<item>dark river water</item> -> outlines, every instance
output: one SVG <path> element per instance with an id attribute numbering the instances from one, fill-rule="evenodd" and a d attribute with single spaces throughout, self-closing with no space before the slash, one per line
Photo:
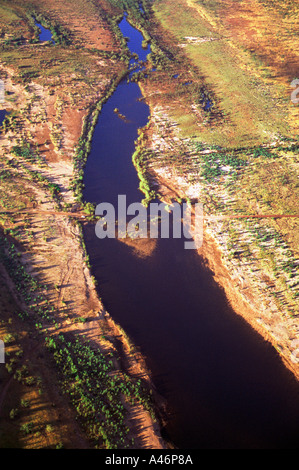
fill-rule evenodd
<path id="1" fill-rule="evenodd" d="M 85 241 L 100 294 L 106 308 L 115 321 L 121 325 L 145 356 L 158 392 L 167 400 L 170 411 L 169 421 L 164 431 L 175 446 L 181 449 L 297 448 L 299 432 L 299 387 L 291 373 L 284 366 L 276 350 L 253 330 L 247 323 L 230 308 L 224 294 L 196 252 L 184 249 L 183 239 L 158 239 L 150 256 L 141 258 L 127 245 L 116 239 L 97 239 L 94 226 L 90 225 L 84 228 Z M 117 206 L 118 195 L 127 195 L 127 204 L 142 200 L 142 195 L 138 189 L 139 182 L 132 160 L 138 129 L 147 123 L 150 112 L 148 106 L 141 100 L 139 85 L 123 80 L 103 108 L 95 130 L 91 151 L 85 171 L 85 200 L 96 203 L 109 202 Z M 143 59 L 149 51 L 141 48 L 142 35 L 131 27 L 125 18 L 120 25 L 124 36 L 130 37 L 129 48 Z M 115 107 L 127 118 L 122 120 L 114 111 Z"/>

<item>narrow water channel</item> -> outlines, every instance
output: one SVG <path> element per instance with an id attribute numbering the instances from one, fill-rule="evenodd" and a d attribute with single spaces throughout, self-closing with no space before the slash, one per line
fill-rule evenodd
<path id="1" fill-rule="evenodd" d="M 100 295 L 112 318 L 122 326 L 145 356 L 158 392 L 167 399 L 170 410 L 169 421 L 165 430 L 167 436 L 179 449 L 297 448 L 299 425 L 299 387 L 291 373 L 284 366 L 276 350 L 266 342 L 239 316 L 231 309 L 222 290 L 214 281 L 211 273 L 193 250 L 184 250 L 183 239 L 158 239 L 139 256 L 130 246 L 117 239 L 97 239 L 94 226 L 90 225 L 83 230 L 94 274 L 98 282 Z M 92 148 L 85 171 L 85 200 L 96 203 L 109 202 L 117 206 L 118 195 L 127 195 L 127 204 L 141 201 L 142 195 L 138 189 L 139 183 L 132 159 L 137 130 L 147 123 L 150 112 L 148 106 L 142 101 L 139 85 L 123 80 L 103 108 L 94 133 Z M 125 19 L 119 24 L 124 35 L 131 38 L 128 44 L 132 52 L 145 53 L 141 46 L 142 36 Z M 127 119 L 122 119 L 113 111 L 116 107 Z"/>
<path id="2" fill-rule="evenodd" d="M 7 111 L 5 110 L 0 110 L 0 127 L 1 127 L 7 114 Z M 0 131 L 1 133 L 1 129 Z"/>
<path id="3" fill-rule="evenodd" d="M 39 23 L 35 22 L 36 26 L 40 29 L 39 40 L 43 42 L 46 41 L 51 41 L 55 44 L 54 40 L 52 36 L 52 33 L 50 29 L 47 29 Z"/>

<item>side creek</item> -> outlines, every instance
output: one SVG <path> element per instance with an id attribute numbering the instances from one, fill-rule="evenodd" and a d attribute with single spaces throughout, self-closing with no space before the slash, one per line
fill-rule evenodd
<path id="1" fill-rule="evenodd" d="M 7 114 L 7 111 L 5 110 L 0 110 L 0 127 L 1 127 Z"/>
<path id="2" fill-rule="evenodd" d="M 230 307 L 222 290 L 214 281 L 212 274 L 195 250 L 184 250 L 184 240 L 174 238 L 150 240 L 140 249 L 137 241 L 129 244 L 115 238 L 97 239 L 93 223 L 84 227 L 85 242 L 94 274 L 98 282 L 98 291 L 108 312 L 115 321 L 120 324 L 145 357 L 158 393 L 166 399 L 170 410 L 168 423 L 163 431 L 175 447 L 182 449 L 297 448 L 299 431 L 299 384 L 283 364 L 276 350 L 258 334 Z M 128 205 L 142 200 L 138 177 L 132 161 L 138 129 L 146 125 L 150 115 L 149 106 L 143 101 L 139 85 L 125 78 L 103 107 L 94 132 L 92 147 L 85 170 L 84 185 L 84 199 L 92 203 L 108 202 L 117 207 L 118 195 L 126 195 Z M 144 50 L 141 45 L 143 37 L 124 17 L 119 26 L 124 36 L 129 38 L 128 45 L 132 53 L 136 53 L 144 61 L 151 48 Z M 116 107 L 125 119 L 115 112 Z"/>
<path id="3" fill-rule="evenodd" d="M 47 29 L 39 23 L 35 22 L 36 26 L 40 29 L 39 39 L 41 42 L 50 41 L 54 44 L 55 44 L 55 42 L 52 36 L 52 33 L 50 29 Z"/>

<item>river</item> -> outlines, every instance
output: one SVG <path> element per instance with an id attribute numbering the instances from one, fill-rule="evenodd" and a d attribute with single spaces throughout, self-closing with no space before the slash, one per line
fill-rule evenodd
<path id="1" fill-rule="evenodd" d="M 85 241 L 100 295 L 106 308 L 114 320 L 121 325 L 144 354 L 157 390 L 168 401 L 170 412 L 168 424 L 163 432 L 179 449 L 297 448 L 299 425 L 299 387 L 293 376 L 284 366 L 276 350 L 231 309 L 221 288 L 215 283 L 212 274 L 194 250 L 184 250 L 183 239 L 157 239 L 145 257 L 137 256 L 131 247 L 116 239 L 97 239 L 93 224 L 84 229 Z M 124 79 L 102 109 L 93 137 L 92 148 L 85 170 L 85 200 L 96 203 L 109 202 L 116 206 L 118 195 L 126 195 L 128 204 L 142 200 L 142 195 L 138 189 L 139 182 L 132 160 L 138 130 L 148 122 L 150 110 L 142 98 L 138 85 Z M 120 25 L 122 33 L 131 39 L 127 45 L 143 59 L 148 52 L 141 48 L 142 35 L 130 26 L 125 16 Z M 116 107 L 127 119 L 121 119 L 114 111 Z"/>

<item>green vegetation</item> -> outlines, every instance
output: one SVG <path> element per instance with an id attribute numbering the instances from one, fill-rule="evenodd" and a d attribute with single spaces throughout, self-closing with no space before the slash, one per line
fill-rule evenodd
<path id="1" fill-rule="evenodd" d="M 219 18 L 220 12 L 224 20 L 226 11 L 221 10 L 221 2 L 207 1 L 202 5 L 192 1 L 178 0 L 174 9 L 171 0 L 157 0 L 153 6 L 155 17 L 165 29 L 174 43 L 178 43 L 176 58 L 183 54 L 190 64 L 184 69 L 190 71 L 194 66 L 198 74 L 193 73 L 193 86 L 204 87 L 213 98 L 213 110 L 218 117 L 214 124 L 206 126 L 206 122 L 200 123 L 194 114 L 180 106 L 171 106 L 170 113 L 179 124 L 184 136 L 198 136 L 210 144 L 234 147 L 244 145 L 252 145 L 268 143 L 270 136 L 275 132 L 284 135 L 291 135 L 287 124 L 289 111 L 289 106 L 286 102 L 285 93 L 277 82 L 268 82 L 258 75 L 263 71 L 255 72 L 257 67 L 254 59 L 238 45 L 224 38 L 229 35 L 220 22 Z M 231 15 L 236 14 L 232 6 Z"/>
<path id="2" fill-rule="evenodd" d="M 130 430 L 126 421 L 127 412 L 125 402 L 128 401 L 132 404 L 141 402 L 145 408 L 152 412 L 152 405 L 147 391 L 142 384 L 141 380 L 133 380 L 126 375 L 115 371 L 114 364 L 115 356 L 112 352 L 105 355 L 97 349 L 93 349 L 91 345 L 84 337 L 68 340 L 61 334 L 56 338 L 46 338 L 46 346 L 50 349 L 62 375 L 62 385 L 64 392 L 70 396 L 71 400 L 87 431 L 89 436 L 99 447 L 103 446 L 108 449 L 127 448 L 132 446 L 129 436 Z"/>
<path id="3" fill-rule="evenodd" d="M 152 152 L 146 148 L 145 131 L 149 124 L 143 129 L 139 129 L 139 135 L 138 139 L 135 143 L 135 151 L 132 157 L 132 160 L 137 172 L 140 183 L 139 186 L 140 191 L 144 193 L 145 197 L 142 202 L 145 207 L 147 207 L 151 200 L 155 199 L 156 195 L 155 191 L 152 188 L 148 177 L 147 162 L 151 160 Z"/>
<path id="4" fill-rule="evenodd" d="M 40 24 L 47 29 L 51 31 L 52 35 L 55 45 L 69 46 L 72 42 L 72 39 L 70 31 L 68 31 L 59 24 L 54 24 L 42 14 L 36 11 L 37 10 L 32 10 L 30 15 L 34 23 L 36 21 Z M 35 37 L 37 33 L 37 28 L 35 26 Z M 32 21 L 30 21 L 30 22 L 32 26 Z"/>
<path id="5" fill-rule="evenodd" d="M 63 334 L 53 333 L 49 336 L 52 325 L 56 326 L 56 311 L 47 298 L 47 286 L 39 284 L 37 280 L 27 272 L 20 262 L 15 245 L 9 241 L 7 237 L 2 237 L 0 241 L 0 256 L 21 298 L 26 302 L 28 310 L 26 314 L 20 313 L 19 317 L 31 323 L 40 334 L 45 335 L 45 343 L 57 365 L 63 391 L 69 396 L 82 424 L 90 438 L 98 447 L 115 448 L 128 448 L 133 444 L 129 433 L 130 429 L 126 421 L 127 411 L 127 403 L 131 405 L 140 404 L 151 413 L 154 420 L 155 416 L 151 395 L 140 379 L 133 379 L 124 372 L 120 372 L 116 366 L 119 360 L 118 355 L 112 350 L 104 354 L 98 349 L 93 349 L 86 338 L 79 335 L 68 334 L 66 338 Z M 35 384 L 35 379 L 29 375 L 28 368 L 24 365 L 15 370 L 15 378 L 28 386 Z M 26 423 L 20 430 L 26 434 L 33 429 Z M 13 364 L 11 360 L 7 367 L 13 373 Z M 9 343 L 15 339 L 11 336 L 4 339 Z"/>
<path id="6" fill-rule="evenodd" d="M 151 155 L 151 166 L 157 169 L 164 168 L 171 171 L 174 181 L 178 176 L 186 182 L 179 193 L 185 198 L 184 189 L 193 191 L 193 199 L 203 203 L 205 212 L 210 215 L 233 217 L 241 215 L 274 214 L 296 215 L 298 207 L 298 191 L 296 165 L 298 151 L 298 141 L 283 138 L 274 146 L 239 147 L 234 149 L 212 146 L 195 139 L 190 139 L 176 149 L 175 153 L 166 152 L 162 155 L 158 152 Z M 296 218 L 251 219 L 247 218 L 213 223 L 212 221 L 213 233 L 218 233 L 218 242 L 228 260 L 237 260 L 240 266 L 249 271 L 249 277 L 255 272 L 263 272 L 268 280 L 267 294 L 279 310 L 290 317 L 296 316 L 296 305 L 299 293 L 299 271 L 295 262 L 298 245 L 298 223 Z M 259 277 L 255 277 L 252 282 L 259 283 Z"/>

